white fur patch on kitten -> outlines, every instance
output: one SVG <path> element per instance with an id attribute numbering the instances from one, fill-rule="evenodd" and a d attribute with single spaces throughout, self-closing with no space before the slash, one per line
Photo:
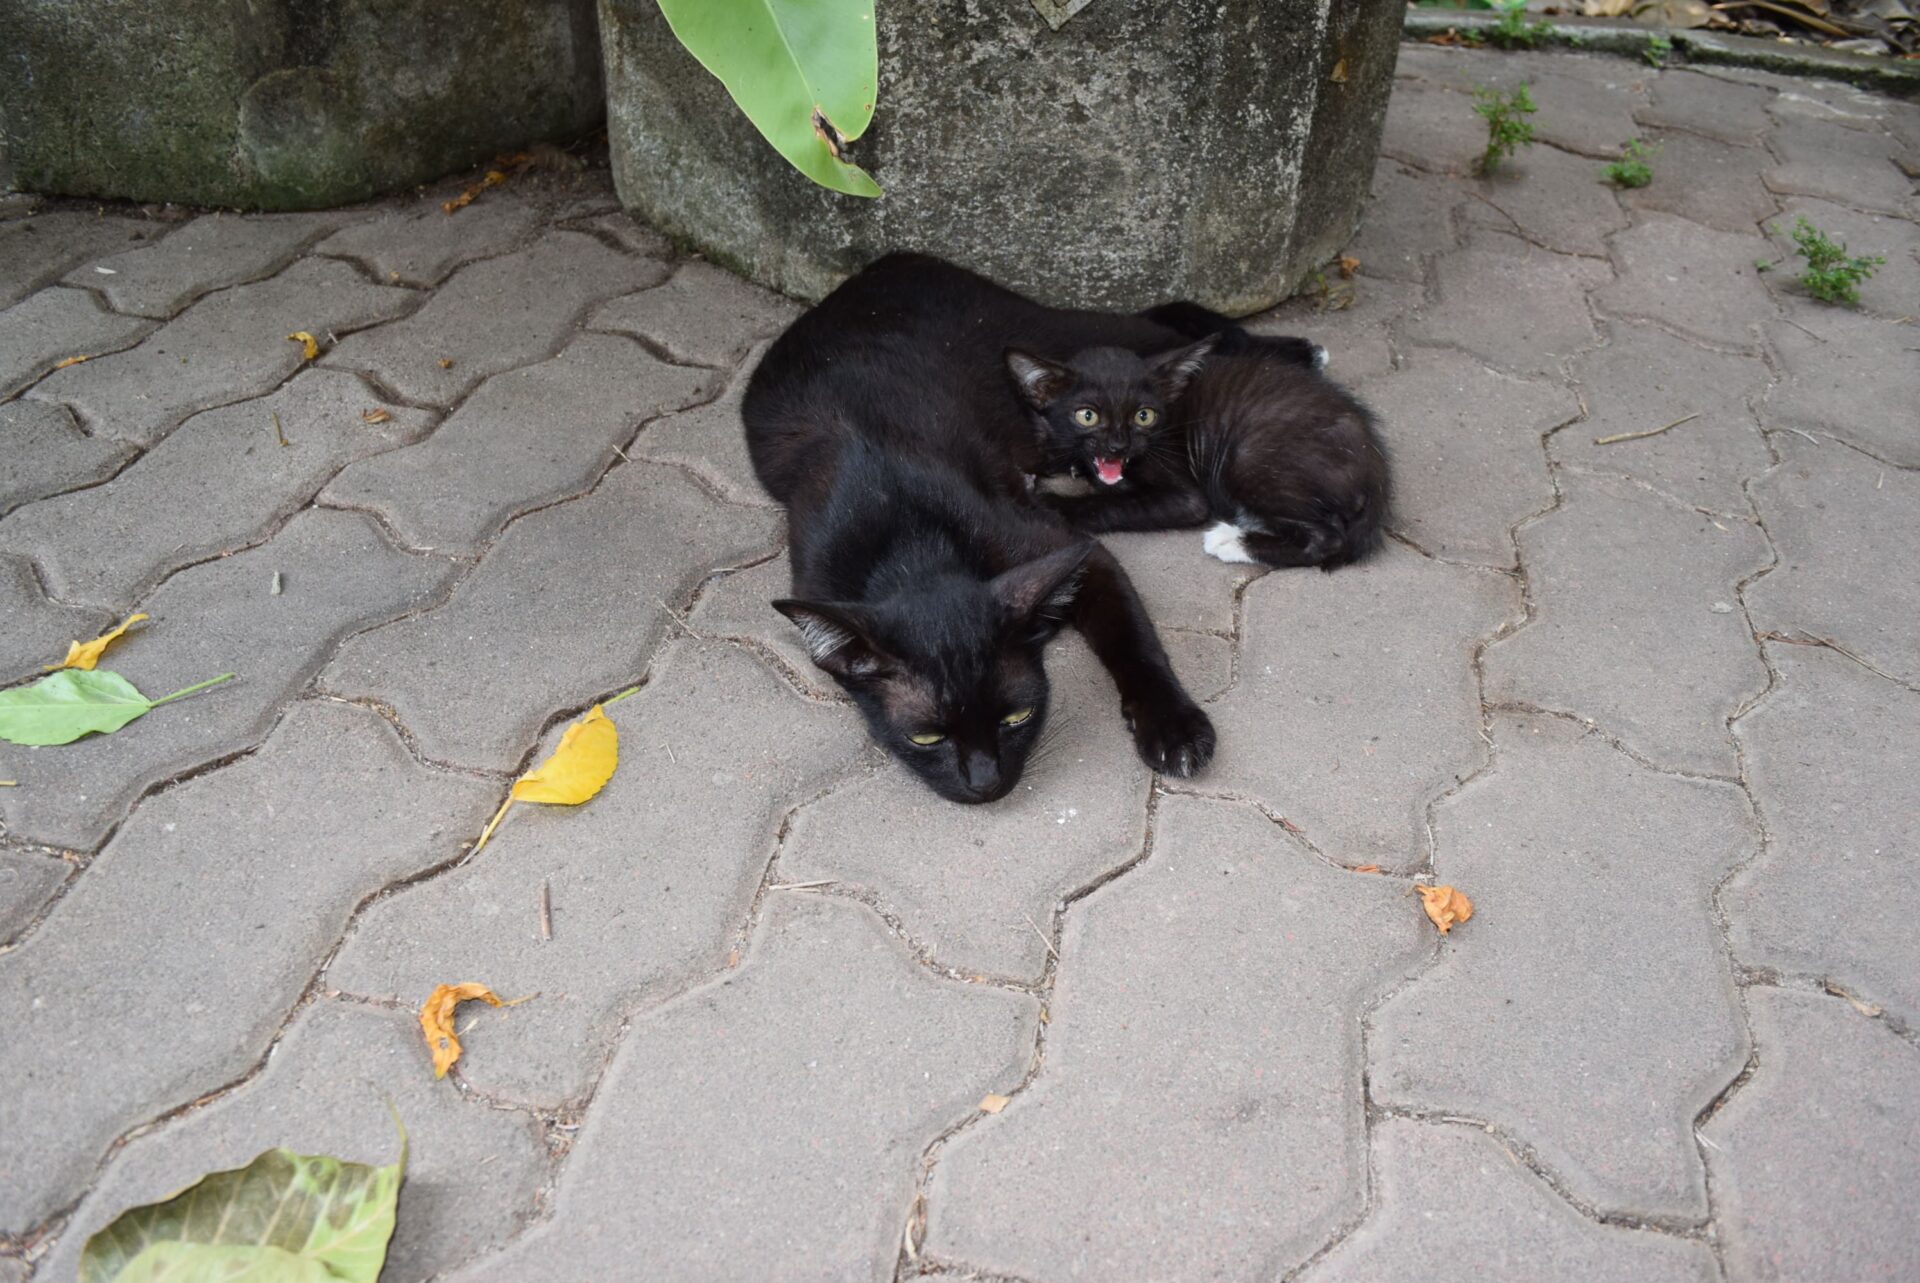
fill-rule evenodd
<path id="1" fill-rule="evenodd" d="M 1245 549 L 1241 530 L 1232 524 L 1220 522 L 1208 529 L 1203 536 L 1203 548 L 1207 553 L 1224 562 L 1236 564 L 1252 564 L 1256 561 Z"/>
<path id="2" fill-rule="evenodd" d="M 1316 372 L 1323 371 L 1327 368 L 1330 358 L 1328 350 L 1323 346 L 1315 344 L 1312 350 L 1312 362 L 1313 368 Z"/>

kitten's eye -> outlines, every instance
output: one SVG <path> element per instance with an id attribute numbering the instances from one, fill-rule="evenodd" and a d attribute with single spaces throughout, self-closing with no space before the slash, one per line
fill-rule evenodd
<path id="1" fill-rule="evenodd" d="M 924 747 L 932 746 L 940 743 L 946 739 L 945 734 L 934 732 L 913 734 L 907 736 L 913 744 Z"/>
<path id="2" fill-rule="evenodd" d="M 1142 407 L 1134 414 L 1134 422 L 1141 427 L 1152 427 L 1158 418 L 1158 412 L 1149 407 Z"/>
<path id="3" fill-rule="evenodd" d="M 1029 721 L 1032 717 L 1035 710 L 1031 707 L 1026 707 L 1006 714 L 1001 719 L 1002 725 L 1017 726 Z"/>
<path id="4" fill-rule="evenodd" d="M 1076 423 L 1084 427 L 1093 427 L 1099 425 L 1101 417 L 1098 411 L 1091 408 L 1082 406 L 1073 412 L 1073 418 Z"/>

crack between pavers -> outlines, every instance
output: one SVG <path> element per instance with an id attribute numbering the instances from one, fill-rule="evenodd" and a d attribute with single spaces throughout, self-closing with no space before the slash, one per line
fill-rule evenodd
<path id="1" fill-rule="evenodd" d="M 284 251 L 285 257 L 274 261 L 257 275 L 213 286 L 189 295 L 184 301 L 175 304 L 162 316 L 122 310 L 113 304 L 104 284 L 68 287 L 85 289 L 96 295 L 105 310 L 119 316 L 155 322 L 157 328 L 178 319 L 184 312 L 204 300 L 233 290 L 273 279 L 304 258 L 322 241 L 364 219 L 355 218 L 336 226 L 309 233 L 290 250 Z M 58 284 L 69 284 L 63 280 Z"/>
<path id="2" fill-rule="evenodd" d="M 1238 688 L 1245 665 L 1243 650 L 1245 635 L 1244 621 L 1246 596 L 1251 587 L 1273 573 L 1273 567 L 1255 566 L 1253 572 L 1235 586 L 1230 601 L 1228 639 L 1228 677 L 1225 687 L 1199 704 L 1210 705 L 1223 701 Z"/>
<path id="3" fill-rule="evenodd" d="M 1882 457 L 1866 446 L 1823 428 L 1818 433 L 1829 441 L 1864 457 L 1883 467 L 1902 473 L 1920 472 L 1920 464 L 1905 464 Z M 1760 429 L 1763 435 L 1770 437 L 1777 435 L 1792 435 L 1809 441 L 1817 447 L 1822 443 L 1812 430 L 1786 426 L 1767 426 L 1763 424 Z"/>
<path id="4" fill-rule="evenodd" d="M 1695 770 L 1663 764 L 1634 748 L 1621 738 L 1601 726 L 1598 721 L 1573 711 L 1545 706 L 1524 700 L 1489 700 L 1485 706 L 1494 713 L 1554 718 L 1578 727 L 1583 733 L 1599 739 L 1646 770 L 1668 777 L 1699 783 L 1713 783 L 1740 786 L 1737 774 Z"/>
<path id="5" fill-rule="evenodd" d="M 956 1279 L 963 1283 L 1041 1283 L 1040 1280 L 1017 1274 L 969 1265 L 957 1259 L 921 1252 L 917 1258 L 901 1261 L 896 1264 L 893 1283 L 911 1283 L 914 1279 L 930 1278 L 935 1280 Z"/>

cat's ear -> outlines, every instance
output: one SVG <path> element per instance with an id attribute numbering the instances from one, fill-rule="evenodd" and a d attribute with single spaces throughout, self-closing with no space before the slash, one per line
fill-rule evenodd
<path id="1" fill-rule="evenodd" d="M 994 578 L 989 585 L 1009 622 L 1033 641 L 1043 641 L 1053 636 L 1068 619 L 1084 578 L 1085 564 L 1095 546 L 1090 540 L 1069 546 L 1009 570 Z"/>
<path id="2" fill-rule="evenodd" d="M 1005 363 L 1023 399 L 1036 410 L 1044 410 L 1066 391 L 1073 381 L 1070 373 L 1061 366 L 1016 349 L 1008 349 L 1004 354 Z"/>
<path id="3" fill-rule="evenodd" d="M 1219 341 L 1219 335 L 1210 335 L 1193 344 L 1167 353 L 1157 359 L 1152 366 L 1153 377 L 1164 398 L 1169 401 L 1177 400 L 1214 350 Z"/>
<path id="4" fill-rule="evenodd" d="M 858 607 L 834 603 L 811 602 L 794 599 L 772 600 L 771 605 L 796 625 L 815 665 L 834 676 L 852 678 L 872 676 L 884 667 L 887 657 L 883 649 L 874 642 Z"/>

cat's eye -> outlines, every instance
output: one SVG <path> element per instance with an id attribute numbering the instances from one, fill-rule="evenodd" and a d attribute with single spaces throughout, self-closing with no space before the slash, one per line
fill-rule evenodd
<path id="1" fill-rule="evenodd" d="M 1099 425 L 1101 417 L 1099 412 L 1090 407 L 1083 406 L 1073 411 L 1073 418 L 1076 423 L 1084 427 L 1093 427 Z"/>
<path id="2" fill-rule="evenodd" d="M 1017 726 L 1029 721 L 1032 717 L 1035 710 L 1031 707 L 1026 707 L 1006 714 L 1001 719 L 1002 725 Z"/>
<path id="3" fill-rule="evenodd" d="M 913 744 L 924 747 L 932 746 L 940 743 L 947 738 L 944 734 L 936 732 L 911 734 L 907 737 Z"/>
<path id="4" fill-rule="evenodd" d="M 1142 407 L 1134 414 L 1134 422 L 1139 426 L 1144 428 L 1153 426 L 1159 417 L 1157 411 L 1149 407 Z"/>

